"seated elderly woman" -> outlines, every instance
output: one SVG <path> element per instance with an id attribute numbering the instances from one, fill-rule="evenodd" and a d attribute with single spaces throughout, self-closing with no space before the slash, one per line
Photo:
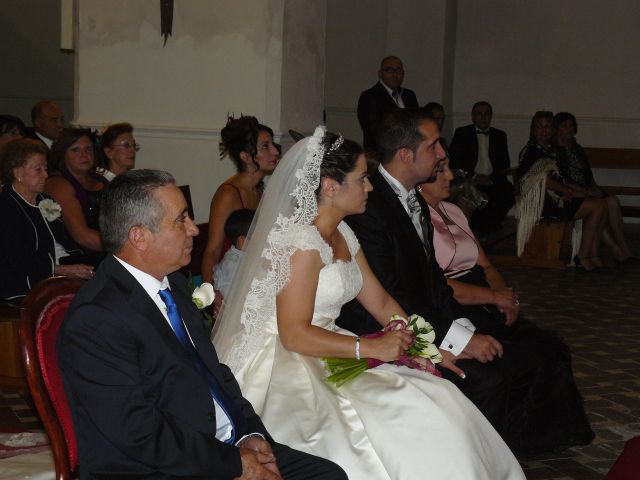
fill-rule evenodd
<path id="1" fill-rule="evenodd" d="M 259 123 L 254 116 L 242 116 L 236 119 L 230 117 L 221 132 L 223 150 L 222 156 L 229 155 L 238 172 L 221 184 L 211 200 L 208 235 L 208 242 L 204 251 L 201 270 L 203 281 L 211 283 L 214 268 L 220 261 L 225 251 L 224 225 L 230 214 L 238 209 L 245 208 L 255 210 L 260 202 L 264 187 L 263 178 L 275 169 L 280 154 L 273 141 L 273 131 L 268 127 Z M 222 295 L 217 294 L 214 314 L 222 299 Z"/>
<path id="2" fill-rule="evenodd" d="M 576 142 L 575 138 L 578 128 L 575 116 L 567 112 L 559 112 L 554 116 L 555 139 L 557 158 L 557 163 L 560 174 L 573 189 L 586 197 L 592 197 L 602 199 L 606 202 L 607 211 L 605 228 L 603 232 L 603 241 L 611 249 L 614 259 L 619 263 L 624 263 L 636 260 L 633 256 L 624 235 L 621 208 L 618 198 L 614 195 L 607 195 L 596 183 L 584 149 Z"/>
<path id="3" fill-rule="evenodd" d="M 10 115 L 0 115 L 0 149 L 5 144 L 12 140 L 24 137 L 26 132 L 26 128 L 22 120 L 17 117 Z"/>
<path id="4" fill-rule="evenodd" d="M 140 149 L 133 136 L 133 125 L 124 122 L 109 125 L 100 137 L 100 141 L 101 151 L 99 156 L 100 166 L 95 170 L 110 182 L 118 175 L 135 167 L 136 152 Z"/>
<path id="5" fill-rule="evenodd" d="M 60 265 L 59 260 L 77 247 L 68 234 L 61 219 L 61 207 L 49 197 L 42 194 L 47 176 L 47 149 L 42 143 L 29 139 L 18 139 L 10 142 L 2 148 L 0 174 L 5 185 L 0 195 L 0 217 L 5 227 L 0 234 L 0 298 L 7 300 L 14 300 L 23 296 L 38 282 L 55 274 L 81 278 L 90 278 L 93 274 L 93 267 L 86 265 Z"/>
<path id="6" fill-rule="evenodd" d="M 108 183 L 106 179 L 95 172 L 95 145 L 89 130 L 71 129 L 64 132 L 60 138 L 53 143 L 51 153 L 51 162 L 59 172 L 48 179 L 45 186 L 45 192 L 55 199 L 61 206 L 65 214 L 63 218 L 64 224 L 74 240 L 86 251 L 102 251 L 102 242 L 99 230 L 99 205 L 102 191 Z"/>
<path id="7" fill-rule="evenodd" d="M 541 217 L 568 220 L 583 219 L 583 231 L 581 243 L 574 261 L 578 268 L 590 271 L 603 266 L 598 256 L 598 250 L 606 219 L 606 202 L 599 198 L 587 197 L 583 189 L 575 187 L 565 179 L 557 163 L 556 151 L 551 144 L 553 133 L 553 113 L 548 111 L 538 111 L 532 118 L 529 141 L 521 151 L 519 157 L 518 176 L 520 180 L 521 197 L 518 206 L 518 221 L 517 244 L 518 256 L 522 253 L 531 233 Z"/>

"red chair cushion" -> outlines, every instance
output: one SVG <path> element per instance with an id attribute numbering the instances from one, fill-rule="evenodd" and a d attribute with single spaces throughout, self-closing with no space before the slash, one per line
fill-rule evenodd
<path id="1" fill-rule="evenodd" d="M 56 341 L 59 330 L 74 295 L 70 294 L 55 298 L 44 308 L 35 328 L 36 345 L 42 376 L 51 401 L 65 436 L 69 456 L 70 468 L 74 471 L 78 465 L 78 456 L 76 439 L 71 414 L 58 364 L 56 349 Z"/>
<path id="2" fill-rule="evenodd" d="M 640 478 L 640 435 L 627 441 L 621 454 L 605 478 L 605 480 L 634 480 Z"/>

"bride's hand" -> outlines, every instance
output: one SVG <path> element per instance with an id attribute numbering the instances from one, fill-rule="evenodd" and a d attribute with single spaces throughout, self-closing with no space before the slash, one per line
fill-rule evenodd
<path id="1" fill-rule="evenodd" d="M 412 333 L 406 330 L 388 332 L 381 336 L 374 338 L 365 338 L 361 339 L 361 356 L 364 358 L 375 358 L 385 362 L 394 361 L 404 354 L 411 344 L 413 340 Z"/>
<path id="2" fill-rule="evenodd" d="M 445 368 L 451 371 L 463 379 L 467 377 L 464 372 L 454 364 L 459 359 L 449 351 L 440 348 L 440 352 L 443 358 L 442 362 L 439 365 L 440 367 Z"/>

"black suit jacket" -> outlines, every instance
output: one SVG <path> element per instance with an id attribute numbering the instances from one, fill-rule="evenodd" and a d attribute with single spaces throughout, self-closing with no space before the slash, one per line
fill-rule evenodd
<path id="1" fill-rule="evenodd" d="M 436 258 L 432 245 L 432 227 L 429 236 L 429 256 L 410 218 L 396 194 L 378 170 L 370 178 L 374 190 L 369 193 L 366 211 L 364 214 L 347 217 L 346 221 L 354 231 L 365 255 L 373 271 L 384 287 L 400 304 L 408 314 L 419 314 L 432 324 L 436 333 L 436 344 L 443 339 L 450 327 L 453 320 L 463 316 L 459 305 L 453 297 L 451 288 L 447 285 L 444 275 L 437 262 L 428 260 Z M 357 301 L 353 300 L 344 306 L 337 322 L 342 327 L 359 334 L 376 331 L 382 328 L 375 320 Z M 428 210 L 426 210 L 426 219 L 430 218 Z"/>
<path id="2" fill-rule="evenodd" d="M 466 170 L 469 174 L 474 174 L 478 158 L 478 144 L 475 125 L 471 124 L 466 126 L 457 128 L 454 134 L 449 150 L 450 156 L 451 168 Z M 510 161 L 508 149 L 507 136 L 504 131 L 490 127 L 489 138 L 489 155 L 493 169 L 492 178 L 505 177 L 501 172 L 510 167 Z"/>
<path id="3" fill-rule="evenodd" d="M 49 148 L 46 144 L 36 133 L 35 129 L 32 127 L 27 127 L 25 133 L 25 138 L 27 138 L 38 141 L 39 142 L 49 150 Z"/>
<path id="4" fill-rule="evenodd" d="M 357 109 L 358 118 L 363 132 L 363 144 L 365 148 L 371 149 L 375 149 L 376 145 L 375 141 L 377 128 L 385 116 L 391 112 L 399 108 L 393 99 L 382 84 L 379 82 L 371 88 L 362 92 L 359 98 Z M 406 109 L 418 110 L 418 102 L 415 93 L 411 90 L 403 88 L 401 96 Z"/>
<path id="5" fill-rule="evenodd" d="M 241 474 L 242 466 L 238 448 L 216 440 L 215 409 L 207 384 L 176 337 L 164 316 L 133 276 L 112 256 L 107 256 L 94 277 L 77 293 L 67 315 L 58 338 L 58 356 L 71 409 L 79 448 L 80 478 L 91 479 L 116 474 L 126 478 L 142 477 L 163 479 L 184 476 L 194 478 L 231 479 Z M 244 399 L 232 372 L 224 365 L 220 364 L 199 312 L 191 300 L 186 280 L 180 273 L 169 275 L 172 293 L 195 346 L 205 364 L 242 411 L 247 423 L 246 431 L 238 431 L 236 439 L 249 432 L 261 432 L 272 442 L 259 418 L 248 401 Z"/>

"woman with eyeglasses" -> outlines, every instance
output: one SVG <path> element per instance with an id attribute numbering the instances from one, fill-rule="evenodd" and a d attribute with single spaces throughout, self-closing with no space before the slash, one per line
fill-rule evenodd
<path id="1" fill-rule="evenodd" d="M 129 123 L 123 122 L 110 125 L 102 134 L 100 138 L 101 149 L 99 157 L 99 165 L 96 171 L 110 182 L 117 176 L 135 167 L 136 152 L 140 149 L 133 136 L 133 126 Z"/>
<path id="2" fill-rule="evenodd" d="M 95 145 L 91 132 L 83 129 L 70 129 L 62 133 L 61 137 L 53 143 L 51 151 L 51 164 L 60 172 L 48 178 L 45 187 L 45 192 L 52 197 L 60 204 L 65 214 L 63 218 L 64 224 L 74 240 L 86 251 L 102 251 L 102 242 L 99 230 L 99 205 L 102 192 L 109 182 L 96 172 L 95 157 Z"/>
<path id="3" fill-rule="evenodd" d="M 221 157 L 228 155 L 235 165 L 238 172 L 225 181 L 216 191 L 211 201 L 207 244 L 203 256 L 201 273 L 204 282 L 212 282 L 214 268 L 221 260 L 225 251 L 225 242 L 224 225 L 230 214 L 242 208 L 256 210 L 264 189 L 263 178 L 274 170 L 278 162 L 279 152 L 273 141 L 273 131 L 268 127 L 259 123 L 254 116 L 242 116 L 238 118 L 229 118 L 226 125 L 221 132 Z M 216 314 L 222 300 L 222 295 L 217 293 L 213 312 Z"/>

